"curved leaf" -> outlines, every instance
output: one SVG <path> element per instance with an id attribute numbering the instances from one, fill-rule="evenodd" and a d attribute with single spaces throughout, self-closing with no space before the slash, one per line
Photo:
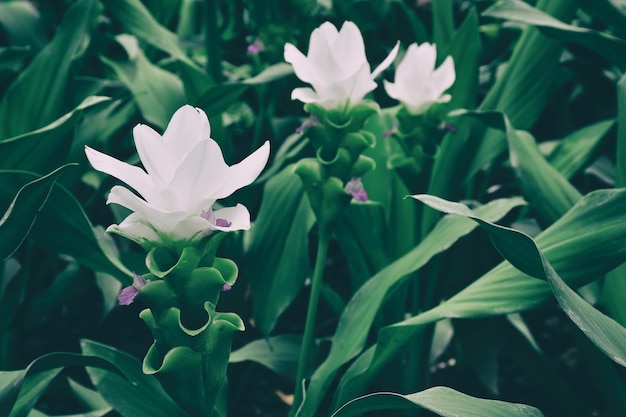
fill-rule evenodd
<path id="1" fill-rule="evenodd" d="M 375 393 L 358 398 L 349 402 L 334 413 L 331 417 L 347 417 L 356 416 L 367 411 L 401 409 L 426 409 L 444 417 L 543 417 L 542 413 L 537 409 L 531 406 L 500 401 L 473 397 L 459 392 L 447 387 L 440 387 L 431 388 L 417 393 L 403 395 L 395 393 Z"/>
<path id="2" fill-rule="evenodd" d="M 427 237 L 415 248 L 380 271 L 364 284 L 354 295 L 344 310 L 337 327 L 329 355 L 312 376 L 304 405 L 305 415 L 313 415 L 340 367 L 359 353 L 364 346 L 375 316 L 382 303 L 407 275 L 421 268 L 433 257 L 449 248 L 459 239 L 474 230 L 475 226 L 459 217 L 444 217 Z M 507 200 L 497 200 L 476 209 L 483 215 L 496 221 L 501 218 L 514 208 L 525 203 L 520 199 L 509 199 Z"/>
<path id="3" fill-rule="evenodd" d="M 528 275 L 547 280 L 561 308 L 594 344 L 615 362 L 626 367 L 626 329 L 618 323 L 592 306 L 573 290 L 562 280 L 537 246 L 533 239 L 522 232 L 492 223 L 477 216 L 466 207 L 459 209 L 459 203 L 451 203 L 433 196 L 415 196 L 421 201 L 446 213 L 457 214 L 471 218 L 482 226 L 487 232 L 498 250 L 511 264 Z"/>
<path id="4" fill-rule="evenodd" d="M 552 292 L 548 283 L 523 273 L 505 261 L 448 300 L 434 308 L 411 318 L 382 329 L 379 334 L 377 343 L 361 354 L 346 372 L 339 385 L 338 402 L 344 402 L 360 394 L 405 345 L 409 339 L 425 325 L 446 318 L 471 318 L 495 316 L 524 311 L 539 306 L 552 298 Z M 626 189 L 614 190 L 602 190 L 591 193 L 584 197 L 560 219 L 536 238 L 537 244 L 555 269 L 573 286 L 581 285 L 606 273 L 626 261 L 626 246 L 622 244 L 626 237 Z M 536 276 L 542 272 L 536 263 L 536 259 L 526 261 L 524 269 Z M 432 196 L 423 195 L 414 197 L 437 206 L 442 200 Z M 460 204 L 447 202 L 442 208 L 451 203 L 456 210 L 470 214 Z M 526 242 L 521 250 L 527 250 L 533 244 Z M 511 244 L 505 241 L 503 245 Z"/>
<path id="5" fill-rule="evenodd" d="M 575 42 L 587 47 L 592 50 L 597 52 L 623 69 L 626 67 L 626 41 L 604 33 L 581 27 L 566 24 L 520 0 L 501 0 L 482 13 L 483 15 L 537 26 L 547 34 L 568 42 Z"/>
<path id="6" fill-rule="evenodd" d="M 68 85 L 70 81 L 70 70 L 72 59 L 78 50 L 84 46 L 99 3 L 93 0 L 81 0 L 73 3 L 66 13 L 53 39 L 33 60 L 30 64 L 9 87 L 0 102 L 0 138 L 13 137 L 37 129 L 50 123 L 68 110 Z"/>
<path id="7" fill-rule="evenodd" d="M 118 374 L 104 369 L 96 368 L 88 368 L 87 370 L 92 382 L 96 387 L 99 393 L 121 414 L 125 417 L 189 417 L 184 411 L 180 409 L 166 393 L 154 376 L 143 374 L 141 363 L 135 358 L 114 348 L 90 340 L 81 340 L 81 347 L 84 354 L 101 358 L 115 365 L 127 378 L 122 377 Z"/>
<path id="8" fill-rule="evenodd" d="M 4 260 L 12 254 L 21 244 L 28 234 L 40 210 L 45 203 L 54 184 L 63 169 L 70 165 L 65 165 L 42 177 L 31 180 L 22 186 L 15 195 L 0 219 L 0 258 Z M 0 183 L 4 186 L 9 185 L 13 181 L 19 181 L 24 178 L 23 173 L 12 171 L 0 171 L 0 178 L 4 178 Z M 2 201 L 12 194 L 10 190 L 2 189 L 1 193 Z"/>
<path id="9" fill-rule="evenodd" d="M 296 374 L 302 337 L 299 335 L 280 335 L 264 339 L 256 340 L 232 352 L 230 356 L 229 363 L 237 363 L 245 361 L 254 361 L 281 375 L 294 379 Z"/>

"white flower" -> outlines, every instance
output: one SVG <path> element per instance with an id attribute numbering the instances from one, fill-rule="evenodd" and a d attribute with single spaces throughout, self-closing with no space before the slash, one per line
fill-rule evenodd
<path id="1" fill-rule="evenodd" d="M 265 142 L 259 149 L 239 163 L 231 166 L 225 163 L 220 147 L 210 136 L 210 125 L 206 115 L 202 110 L 187 105 L 179 109 L 173 116 L 162 136 L 148 126 L 140 124 L 133 129 L 135 144 L 144 169 L 123 162 L 88 147 L 85 151 L 89 161 L 96 170 L 109 174 L 130 186 L 137 194 L 122 186 L 113 186 L 106 204 L 115 203 L 130 209 L 132 213 L 118 225 L 112 225 L 106 230 L 120 234 L 146 247 L 175 242 L 189 243 L 199 239 L 216 230 L 225 231 L 245 230 L 250 228 L 250 213 L 242 204 L 213 211 L 213 205 L 216 201 L 253 182 L 264 168 L 269 157 L 269 142 Z"/>
<path id="2" fill-rule="evenodd" d="M 310 84 L 313 88 L 297 88 L 293 90 L 291 97 L 305 103 L 315 102 L 328 109 L 338 107 L 347 103 L 354 104 L 362 100 L 367 93 L 375 89 L 377 85 L 374 79 L 392 63 L 398 51 L 398 43 L 386 59 L 372 72 L 366 57 L 363 38 L 357 26 L 353 22 L 345 21 L 339 32 L 331 22 L 326 22 L 312 32 L 309 43 L 308 56 L 304 56 L 294 45 L 287 43 L 284 48 L 284 59 L 292 65 L 295 73 L 299 79 Z"/>
<path id="3" fill-rule="evenodd" d="M 450 95 L 443 93 L 452 86 L 455 80 L 455 69 L 452 57 L 448 56 L 439 67 L 435 70 L 436 56 L 436 46 L 425 42 L 420 46 L 413 42 L 409 47 L 403 59 L 397 67 L 395 74 L 395 83 L 384 81 L 386 91 L 388 95 L 404 104 L 413 115 L 424 111 L 433 104 L 447 102 L 451 99 Z"/>

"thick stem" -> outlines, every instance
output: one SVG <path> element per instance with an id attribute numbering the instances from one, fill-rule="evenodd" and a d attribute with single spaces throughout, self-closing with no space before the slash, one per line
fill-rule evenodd
<path id="1" fill-rule="evenodd" d="M 303 399 L 303 386 L 302 382 L 306 377 L 308 366 L 310 362 L 310 352 L 313 344 L 313 340 L 318 303 L 323 282 L 322 280 L 327 256 L 329 240 L 327 233 L 323 232 L 324 227 L 320 227 L 320 234 L 319 238 L 315 265 L 312 278 L 312 282 L 303 338 L 300 353 L 297 372 L 293 405 L 289 415 L 294 417 Z"/>

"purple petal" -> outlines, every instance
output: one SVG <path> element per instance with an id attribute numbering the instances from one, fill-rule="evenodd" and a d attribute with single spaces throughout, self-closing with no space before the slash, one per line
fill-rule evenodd
<path id="1" fill-rule="evenodd" d="M 227 283 L 226 283 L 222 286 L 221 291 L 225 292 L 228 291 L 230 291 L 232 289 L 232 285 L 231 285 Z"/>
<path id="2" fill-rule="evenodd" d="M 348 182 L 345 187 L 344 190 L 349 194 L 356 200 L 361 202 L 365 202 L 369 199 L 366 191 L 363 186 L 361 178 L 354 178 Z"/>
<path id="3" fill-rule="evenodd" d="M 133 303 L 134 299 L 139 292 L 139 290 L 133 286 L 130 286 L 123 288 L 118 295 L 117 300 L 118 298 L 118 303 L 123 306 L 125 306 L 129 305 Z"/>
<path id="4" fill-rule="evenodd" d="M 219 218 L 217 218 L 215 222 L 215 225 L 219 227 L 230 227 L 232 223 L 229 221 L 225 219 Z"/>

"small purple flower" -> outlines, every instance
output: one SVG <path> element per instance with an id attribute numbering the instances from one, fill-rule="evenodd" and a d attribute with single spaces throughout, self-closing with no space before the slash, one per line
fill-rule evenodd
<path id="1" fill-rule="evenodd" d="M 226 283 L 222 286 L 221 290 L 222 292 L 226 292 L 231 290 L 232 289 L 232 285 L 231 285 L 227 283 Z"/>
<path id="2" fill-rule="evenodd" d="M 247 53 L 253 55 L 259 54 L 261 52 L 265 50 L 265 46 L 263 41 L 259 38 L 256 38 L 253 43 L 249 44 L 247 48 Z"/>
<path id="3" fill-rule="evenodd" d="M 361 202 L 365 202 L 369 199 L 366 191 L 363 186 L 361 178 L 354 178 L 348 182 L 344 188 L 345 191 L 349 194 L 356 200 Z"/>
<path id="4" fill-rule="evenodd" d="M 317 119 L 315 115 L 311 115 L 309 119 L 301 124 L 301 125 L 297 127 L 295 132 L 300 135 L 304 130 L 320 124 L 319 120 Z"/>
<path id="5" fill-rule="evenodd" d="M 123 288 L 118 295 L 118 304 L 125 306 L 132 304 L 136 296 L 139 292 L 148 282 L 141 276 L 133 272 L 133 285 Z"/>
<path id="6" fill-rule="evenodd" d="M 443 123 L 441 127 L 444 131 L 445 130 L 449 131 L 453 133 L 457 133 L 457 129 L 456 125 L 448 123 Z"/>
<path id="7" fill-rule="evenodd" d="M 398 125 L 397 123 L 393 123 L 395 124 L 389 129 L 385 131 L 381 134 L 382 139 L 384 139 L 394 134 L 398 131 Z"/>

